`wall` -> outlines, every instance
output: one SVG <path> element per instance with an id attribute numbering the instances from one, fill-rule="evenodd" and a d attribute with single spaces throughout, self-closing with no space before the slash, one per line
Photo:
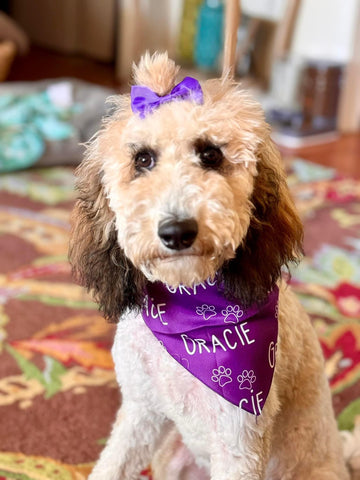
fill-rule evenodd
<path id="1" fill-rule="evenodd" d="M 302 0 L 299 12 L 291 50 L 292 54 L 306 59 L 323 60 L 345 63 L 351 58 L 354 41 L 354 37 L 357 17 L 358 19 L 359 0 Z"/>
<path id="2" fill-rule="evenodd" d="M 11 13 L 14 18 L 24 29 L 33 43 L 68 53 L 83 53 L 100 60 L 109 61 L 114 59 L 114 48 L 116 0 L 33 0 L 11 0 Z"/>
<path id="3" fill-rule="evenodd" d="M 167 50 L 172 58 L 175 56 L 179 31 L 181 23 L 182 9 L 182 0 L 117 0 L 119 11 L 117 27 L 118 35 L 117 39 L 116 60 L 116 70 L 118 78 L 127 82 L 131 69 L 132 63 L 138 61 L 141 54 L 147 50 L 151 52 L 158 50 L 162 51 Z"/>
<path id="4" fill-rule="evenodd" d="M 287 0 L 241 0 L 241 6 L 242 12 L 250 16 L 267 20 L 272 21 L 277 21 L 283 17 L 287 2 Z"/>

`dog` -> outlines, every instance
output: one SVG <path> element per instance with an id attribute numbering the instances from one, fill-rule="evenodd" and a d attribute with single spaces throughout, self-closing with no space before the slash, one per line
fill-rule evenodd
<path id="1" fill-rule="evenodd" d="M 145 55 L 134 69 L 134 84 L 131 95 L 114 97 L 115 108 L 101 130 L 89 143 L 86 155 L 77 172 L 79 196 L 72 215 L 70 258 L 75 275 L 93 294 L 107 319 L 118 323 L 112 354 L 123 400 L 108 441 L 89 478 L 93 480 L 134 480 L 151 461 L 154 454 L 167 437 L 177 432 L 197 466 L 212 480 L 347 480 L 348 476 L 333 412 L 321 349 L 308 317 L 282 276 L 283 268 L 302 259 L 303 228 L 288 190 L 280 156 L 271 139 L 262 109 L 252 97 L 226 76 L 201 83 L 189 76 L 176 85 L 179 68 L 164 54 Z"/>

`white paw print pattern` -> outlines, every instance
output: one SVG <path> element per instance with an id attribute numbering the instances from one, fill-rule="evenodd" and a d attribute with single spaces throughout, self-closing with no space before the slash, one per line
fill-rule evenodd
<path id="1" fill-rule="evenodd" d="M 238 375 L 237 379 L 239 383 L 239 389 L 243 389 L 252 390 L 253 386 L 253 384 L 256 380 L 256 377 L 253 370 L 243 370 L 242 374 Z"/>
<path id="2" fill-rule="evenodd" d="M 215 383 L 217 383 L 221 386 L 219 387 L 223 387 L 227 384 L 232 382 L 232 378 L 231 376 L 232 372 L 230 368 L 226 368 L 225 366 L 219 366 L 218 370 L 217 368 L 212 370 L 212 375 L 211 380 Z"/>
<path id="3" fill-rule="evenodd" d="M 204 304 L 200 307 L 197 307 L 196 310 L 196 314 L 203 317 L 205 320 L 209 320 L 211 318 L 216 315 L 215 306 L 211 305 Z"/>
<path id="4" fill-rule="evenodd" d="M 221 313 L 224 317 L 224 322 L 227 323 L 231 323 L 236 324 L 241 317 L 242 317 L 244 312 L 240 309 L 239 305 L 228 305 L 225 309 L 221 311 Z"/>

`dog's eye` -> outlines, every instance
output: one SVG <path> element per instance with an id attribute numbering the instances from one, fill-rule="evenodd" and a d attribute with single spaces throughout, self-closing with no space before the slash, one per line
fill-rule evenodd
<path id="1" fill-rule="evenodd" d="M 135 169 L 138 171 L 147 170 L 151 170 L 156 164 L 156 156 L 155 152 L 149 149 L 145 150 L 142 150 L 137 153 L 136 153 L 134 161 L 135 165 Z"/>
<path id="2" fill-rule="evenodd" d="M 223 162 L 224 157 L 222 152 L 220 148 L 210 143 L 204 142 L 200 142 L 195 145 L 195 149 L 196 153 L 200 159 L 203 167 L 209 169 L 216 169 L 220 168 Z"/>

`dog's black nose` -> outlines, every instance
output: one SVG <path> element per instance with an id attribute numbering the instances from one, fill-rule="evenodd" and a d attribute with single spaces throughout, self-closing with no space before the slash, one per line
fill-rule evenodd
<path id="1" fill-rule="evenodd" d="M 194 242 L 198 232 L 198 225 L 195 219 L 190 218 L 182 220 L 171 220 L 160 223 L 158 230 L 158 234 L 162 242 L 167 248 L 175 250 L 182 250 L 190 247 Z"/>

